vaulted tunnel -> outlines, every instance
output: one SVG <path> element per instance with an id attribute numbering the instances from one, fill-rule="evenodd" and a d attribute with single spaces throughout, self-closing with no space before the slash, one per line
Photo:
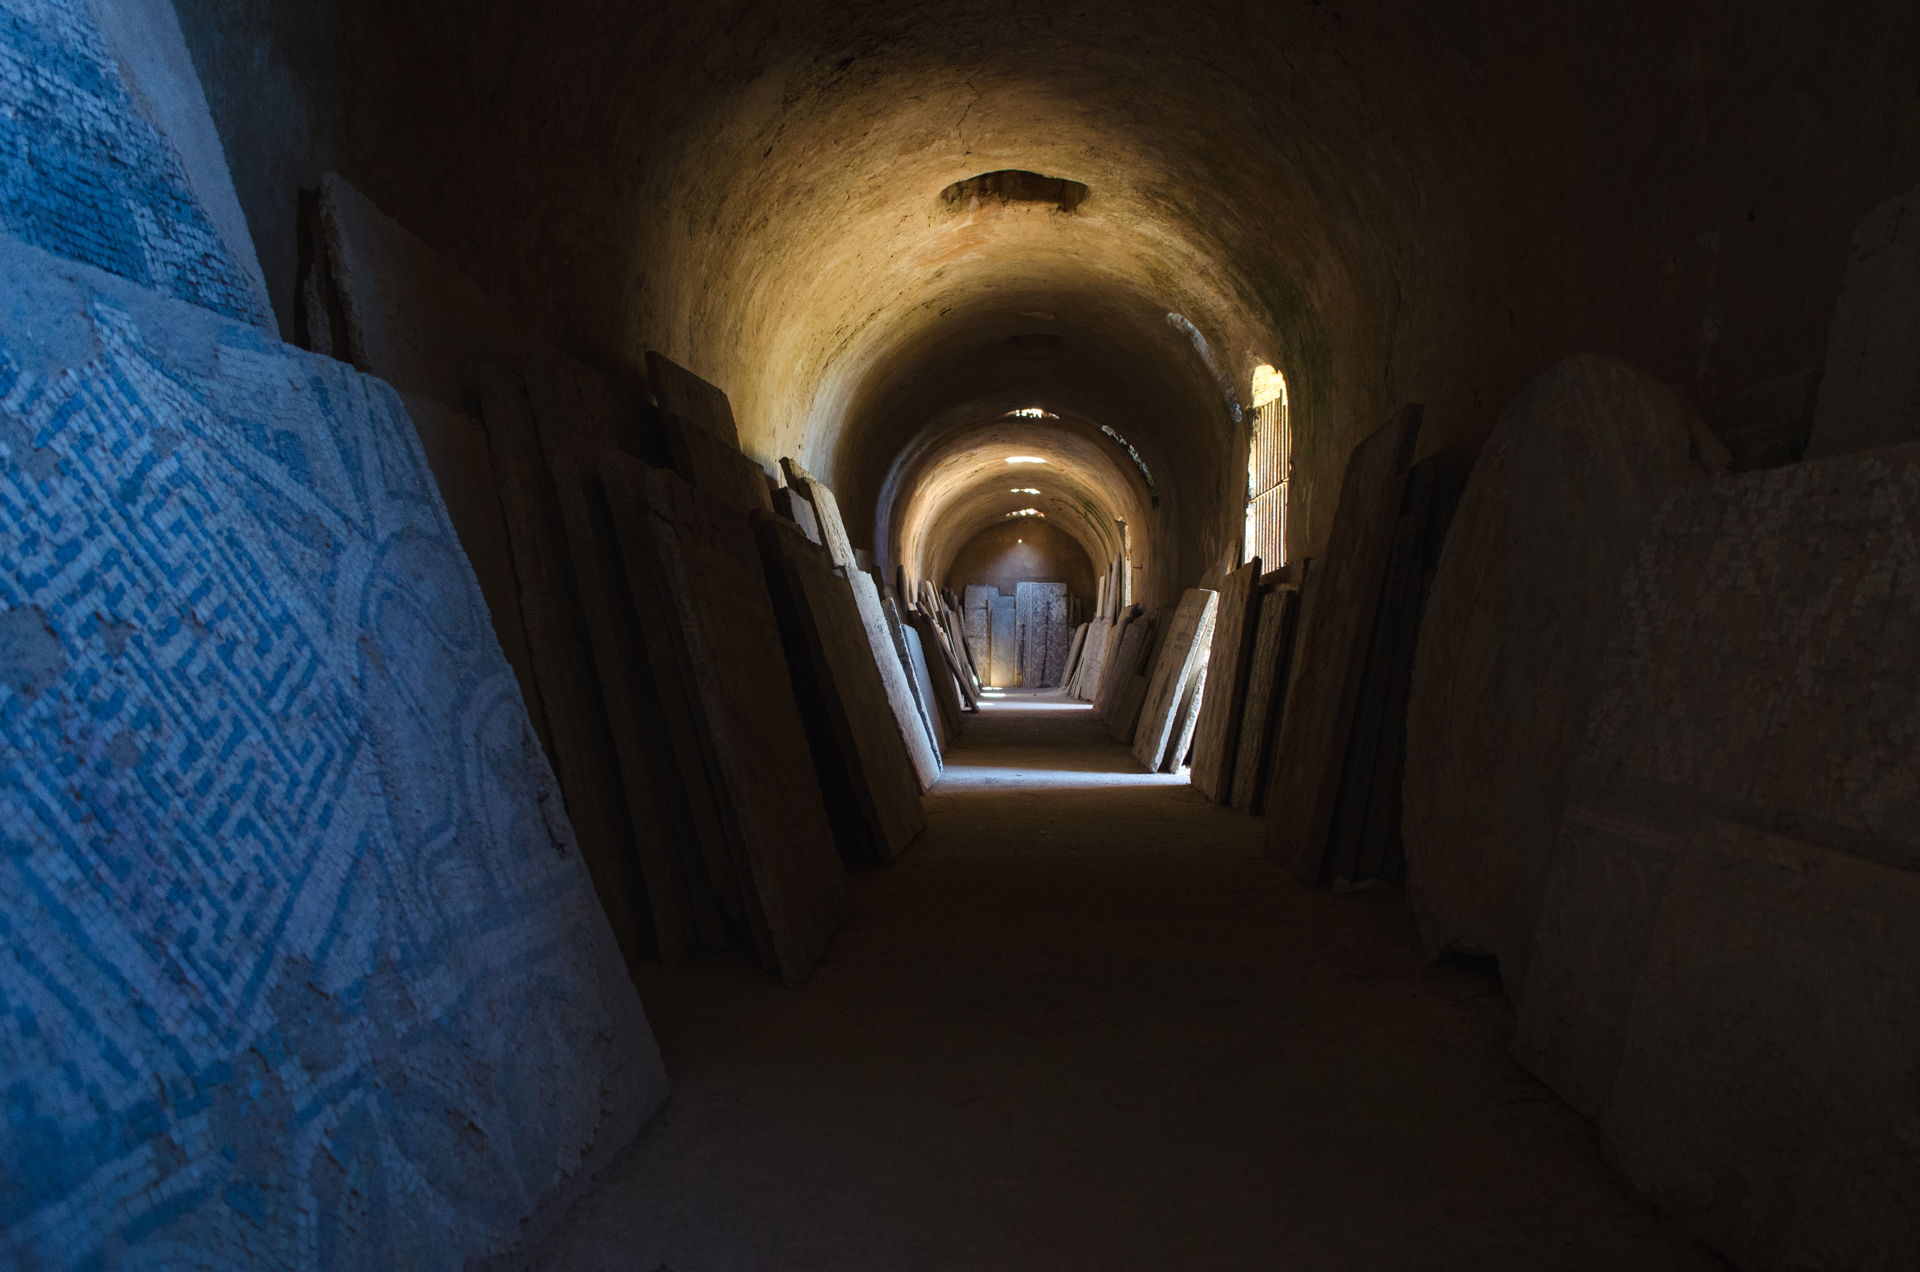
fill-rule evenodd
<path id="1" fill-rule="evenodd" d="M 873 0 L 0 0 L 0 251 L 15 297 L 0 318 L 0 800 L 0 1054 L 14 1074 L 0 1149 L 0 1261 L 36 1266 L 887 1268 L 1896 1268 L 1919 1261 L 1913 715 L 1920 308 L 1920 10 L 1909 4 L 1662 3 Z M 996 585 L 1009 636 L 967 594 Z"/>

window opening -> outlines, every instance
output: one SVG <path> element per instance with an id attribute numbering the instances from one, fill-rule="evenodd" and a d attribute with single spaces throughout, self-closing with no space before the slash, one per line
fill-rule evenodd
<path id="1" fill-rule="evenodd" d="M 1263 571 L 1279 568 L 1287 562 L 1286 526 L 1291 469 L 1291 439 L 1288 391 L 1284 375 L 1271 365 L 1262 365 L 1252 374 L 1253 424 L 1248 463 L 1248 481 L 1243 560 L 1261 559 Z"/>

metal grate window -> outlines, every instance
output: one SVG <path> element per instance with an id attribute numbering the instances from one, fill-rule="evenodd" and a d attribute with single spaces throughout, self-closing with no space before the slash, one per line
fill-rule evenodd
<path id="1" fill-rule="evenodd" d="M 1277 569 L 1287 561 L 1285 532 L 1291 464 L 1291 445 L 1289 409 L 1284 382 L 1276 375 L 1278 395 L 1254 408 L 1253 431 L 1248 464 L 1248 496 L 1243 560 L 1261 559 L 1263 570 Z"/>

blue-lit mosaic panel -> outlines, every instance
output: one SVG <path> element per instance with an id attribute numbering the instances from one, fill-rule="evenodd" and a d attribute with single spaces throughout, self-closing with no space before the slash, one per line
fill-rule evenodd
<path id="1" fill-rule="evenodd" d="M 0 0 L 0 232 L 226 315 L 270 328 L 271 318 L 192 193 L 179 158 L 167 140 L 139 112 L 83 0 Z"/>
<path id="2" fill-rule="evenodd" d="M 0 903 L 0 1266 L 155 1268 L 451 1268 L 514 1245 L 524 1223 L 632 1136 L 665 1093 L 656 1049 L 574 847 L 562 804 L 408 421 L 390 389 L 338 363 L 272 342 L 259 331 L 23 246 L 0 241 Z"/>

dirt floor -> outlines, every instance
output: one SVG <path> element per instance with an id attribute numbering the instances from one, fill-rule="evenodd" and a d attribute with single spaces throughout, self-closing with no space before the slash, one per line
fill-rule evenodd
<path id="1" fill-rule="evenodd" d="M 1587 1127 L 1507 1058 L 1508 1011 L 1491 976 L 1421 961 L 1402 897 L 1384 893 L 1334 895 L 1305 889 L 1262 857 L 1262 824 L 1209 804 L 1179 778 L 1146 776 L 1081 703 L 1013 692 L 973 719 L 929 805 L 929 827 L 898 864 L 852 879 L 853 917 L 808 985 L 792 991 L 738 961 L 650 969 L 642 989 L 676 1087 L 666 1110 L 564 1221 L 539 1265 L 552 1270 L 895 1272 L 1514 1270 L 1661 1270 L 1721 1268 L 1609 1172 Z"/>

